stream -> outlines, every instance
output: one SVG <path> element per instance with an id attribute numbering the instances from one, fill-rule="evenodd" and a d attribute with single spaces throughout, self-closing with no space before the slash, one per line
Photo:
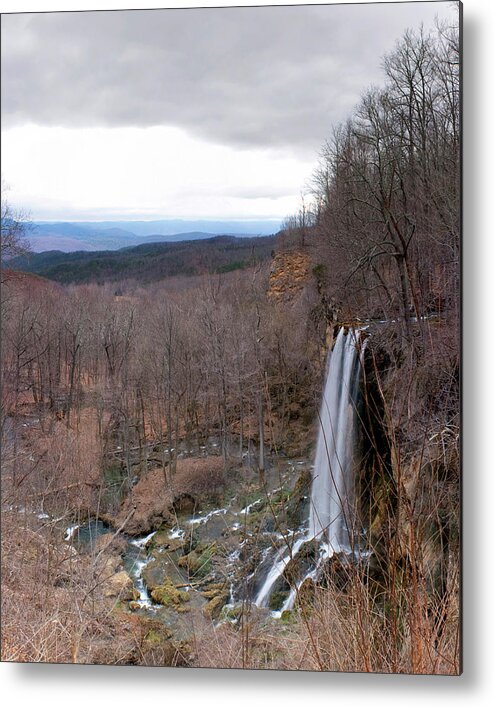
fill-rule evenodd
<path id="1" fill-rule="evenodd" d="M 268 481 L 270 489 L 267 493 L 254 484 L 240 486 L 235 496 L 221 507 L 207 507 L 193 514 L 180 512 L 172 525 L 162 527 L 140 536 L 132 537 L 120 532 L 117 552 L 121 555 L 120 569 L 128 574 L 138 595 L 126 605 L 130 611 L 159 620 L 181 638 L 187 639 L 194 627 L 194 612 L 205 613 L 215 623 L 237 620 L 246 601 L 251 605 L 268 578 L 270 591 L 279 583 L 282 560 L 290 547 L 296 550 L 303 544 L 307 529 L 307 512 L 303 511 L 301 521 L 290 528 L 285 513 L 285 506 L 301 473 L 311 468 L 310 461 L 304 460 L 282 460 L 277 469 L 273 469 Z M 63 518 L 51 517 L 42 510 L 15 508 L 19 512 L 33 514 L 41 525 L 47 524 L 58 529 L 64 542 L 80 554 L 98 553 L 100 538 L 115 532 L 99 519 L 69 522 Z M 166 595 L 156 602 L 156 590 L 171 589 L 170 602 Z M 280 616 L 279 607 L 272 608 L 267 601 L 263 610 L 275 616 Z M 305 494 L 300 502 L 309 503 Z"/>

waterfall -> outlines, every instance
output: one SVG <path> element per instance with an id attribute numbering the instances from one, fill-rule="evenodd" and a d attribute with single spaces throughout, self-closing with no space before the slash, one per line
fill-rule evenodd
<path id="1" fill-rule="evenodd" d="M 314 467 L 312 477 L 309 524 L 307 533 L 296 541 L 289 550 L 284 549 L 278 553 L 269 572 L 254 601 L 257 606 L 267 606 L 273 586 L 290 560 L 294 558 L 304 543 L 317 538 L 321 543 L 319 558 L 316 565 L 302 580 L 298 586 L 309 577 L 315 578 L 322 561 L 337 552 L 354 553 L 354 523 L 355 519 L 354 496 L 354 453 L 357 423 L 357 405 L 360 383 L 362 356 L 365 345 L 365 339 L 360 346 L 359 330 L 348 329 L 346 333 L 343 327 L 339 331 L 333 350 L 328 354 L 323 395 L 319 416 L 319 429 Z M 282 609 L 292 608 L 297 589 L 293 588 Z"/>
<path id="2" fill-rule="evenodd" d="M 319 418 L 319 429 L 312 483 L 309 524 L 309 539 L 318 538 L 326 540 L 332 552 L 351 552 L 353 547 L 352 535 L 354 518 L 354 485 L 353 464 L 357 418 L 356 407 L 360 383 L 361 363 L 361 353 L 358 346 L 358 332 L 350 328 L 346 335 L 343 328 L 339 332 L 333 351 L 328 355 L 327 372 Z"/>

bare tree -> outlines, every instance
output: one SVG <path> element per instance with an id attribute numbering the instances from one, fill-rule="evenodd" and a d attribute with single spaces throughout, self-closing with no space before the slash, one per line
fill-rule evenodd
<path id="1" fill-rule="evenodd" d="M 30 227 L 29 222 L 25 214 L 14 210 L 9 203 L 7 197 L 8 187 L 2 179 L 1 192 L 1 225 L 0 248 L 0 261 L 2 266 L 12 258 L 18 255 L 23 255 L 29 252 L 30 248 L 29 243 L 26 236 Z"/>

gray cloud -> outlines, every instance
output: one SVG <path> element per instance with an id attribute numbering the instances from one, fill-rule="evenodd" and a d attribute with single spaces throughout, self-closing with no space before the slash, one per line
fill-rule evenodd
<path id="1" fill-rule="evenodd" d="M 244 148 L 289 146 L 302 152 L 317 149 L 328 134 L 331 125 L 345 118 L 367 85 L 381 81 L 380 63 L 383 53 L 390 50 L 406 28 L 432 24 L 435 15 L 453 17 L 452 2 L 419 2 L 390 4 L 102 12 L 7 15 L 2 16 L 2 115 L 4 127 L 26 123 L 66 126 L 137 126 L 172 125 L 182 127 L 199 137 Z"/>

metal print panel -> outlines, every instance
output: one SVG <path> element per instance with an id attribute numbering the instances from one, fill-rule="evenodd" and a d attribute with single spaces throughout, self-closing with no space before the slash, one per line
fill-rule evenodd
<path id="1" fill-rule="evenodd" d="M 13 14 L 2 14 L 2 215 L 1 236 L 2 326 L 2 661 L 456 675 L 460 674 L 460 294 L 461 4 L 450 1 Z"/>

